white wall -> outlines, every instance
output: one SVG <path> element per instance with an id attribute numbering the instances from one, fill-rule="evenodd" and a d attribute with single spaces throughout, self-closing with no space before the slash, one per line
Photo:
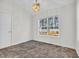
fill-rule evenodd
<path id="1" fill-rule="evenodd" d="M 11 40 L 11 5 L 9 4 L 9 0 L 5 1 L 7 0 L 0 0 L 0 48 L 1 48 L 5 47 L 10 46 Z"/>
<path id="2" fill-rule="evenodd" d="M 8 47 L 9 46 L 24 42 L 28 41 L 32 39 L 31 32 L 31 21 L 29 12 L 28 12 L 18 4 L 17 4 L 16 0 L 0 0 L 0 48 Z"/>
<path id="3" fill-rule="evenodd" d="M 32 20 L 31 22 L 32 18 L 31 20 L 30 16 L 29 12 L 28 12 L 24 9 L 19 6 L 16 2 L 17 1 L 14 1 L 13 6 L 13 12 L 12 16 L 13 14 L 12 21 L 12 41 L 13 45 L 16 44 L 28 41 L 32 39 L 32 34 L 31 36 L 32 30 L 31 28 L 32 28 L 31 24 Z"/>
<path id="4" fill-rule="evenodd" d="M 79 57 L 79 0 L 77 0 L 77 36 L 76 45 L 76 49 Z"/>
<path id="5" fill-rule="evenodd" d="M 75 27 L 76 29 L 76 15 L 75 17 L 76 12 L 74 11 L 76 11 L 75 6 L 75 2 L 73 3 L 59 8 L 48 10 L 50 11 L 45 11 L 42 13 L 37 14 L 37 17 L 36 15 L 32 15 L 36 18 L 34 18 L 35 22 L 34 20 L 34 27 L 33 25 L 34 29 L 33 30 L 34 34 L 33 39 L 39 41 L 45 42 L 53 44 L 62 46 L 71 48 L 75 48 L 76 34 L 75 30 L 76 31 Z M 60 30 L 61 34 L 60 32 L 60 37 L 44 36 L 41 36 L 37 33 L 39 33 L 38 30 L 38 22 L 37 24 L 38 20 L 40 20 L 42 18 L 47 17 L 54 16 L 57 15 L 58 15 L 60 20 Z"/>

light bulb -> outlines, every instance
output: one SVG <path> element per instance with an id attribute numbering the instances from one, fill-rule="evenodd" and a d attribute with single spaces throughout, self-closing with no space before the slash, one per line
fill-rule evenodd
<path id="1" fill-rule="evenodd" d="M 39 12 L 40 10 L 40 4 L 38 3 L 34 3 L 32 7 L 32 10 L 35 12 Z"/>

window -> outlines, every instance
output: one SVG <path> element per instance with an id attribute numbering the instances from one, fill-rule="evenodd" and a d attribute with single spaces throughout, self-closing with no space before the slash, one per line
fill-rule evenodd
<path id="1" fill-rule="evenodd" d="M 41 22 L 39 23 L 40 27 L 39 26 L 40 30 L 40 35 L 44 35 L 57 36 L 59 35 L 59 21 L 58 16 L 55 16 L 51 17 L 42 19 L 38 22 Z"/>

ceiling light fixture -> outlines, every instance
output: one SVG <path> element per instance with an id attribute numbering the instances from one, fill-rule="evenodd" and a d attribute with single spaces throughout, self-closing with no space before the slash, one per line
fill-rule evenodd
<path id="1" fill-rule="evenodd" d="M 35 2 L 32 6 L 32 10 L 35 12 L 39 12 L 40 10 L 40 3 L 37 2 L 37 0 L 35 0 Z"/>

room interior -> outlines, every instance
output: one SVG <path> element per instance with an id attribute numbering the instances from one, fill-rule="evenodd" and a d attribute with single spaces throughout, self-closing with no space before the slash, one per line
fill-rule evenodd
<path id="1" fill-rule="evenodd" d="M 78 15 L 79 5 L 79 0 L 0 0 L 0 58 L 3 57 L 3 58 L 8 57 L 19 57 L 24 58 L 24 57 L 28 58 L 37 57 L 41 58 L 42 57 L 49 58 L 53 58 L 57 57 L 60 58 L 73 57 L 78 58 L 79 54 L 79 39 L 78 35 L 79 35 L 78 31 L 79 27 L 78 25 L 79 19 Z M 50 26 L 52 25 L 48 24 L 52 22 L 50 21 L 48 21 L 52 18 L 58 19 L 57 23 L 55 24 L 59 27 L 56 29 L 50 29 Z M 47 25 L 44 25 L 47 27 L 39 27 L 41 26 L 40 22 L 42 22 L 39 20 L 48 20 L 46 21 L 45 21 Z M 32 5 L 35 3 L 40 3 L 36 5 L 38 5 L 38 10 L 34 10 L 33 7 L 36 7 Z M 51 32 L 54 31 L 54 33 L 54 34 L 47 32 L 50 30 Z M 45 28 L 47 29 L 42 29 L 40 28 Z M 76 13 L 77 11 L 77 15 L 76 17 Z M 55 32 L 58 31 L 57 34 Z M 53 21 L 55 21 L 54 19 Z"/>

